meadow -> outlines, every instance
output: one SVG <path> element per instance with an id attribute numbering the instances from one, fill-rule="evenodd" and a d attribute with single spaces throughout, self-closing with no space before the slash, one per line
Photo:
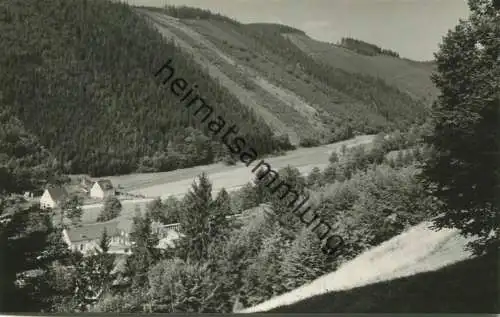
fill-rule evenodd
<path id="1" fill-rule="evenodd" d="M 219 163 L 176 170 L 171 172 L 151 173 L 140 173 L 118 176 L 110 176 L 105 178 L 110 179 L 115 186 L 120 185 L 124 191 L 136 194 L 140 194 L 150 197 L 155 197 L 159 196 L 164 199 L 171 195 L 178 196 L 183 195 L 189 188 L 194 178 L 203 172 L 207 173 L 213 183 L 214 192 L 218 192 L 223 187 L 228 190 L 236 189 L 253 180 L 253 175 L 250 168 L 241 163 L 231 166 L 229 166 Z M 304 174 L 309 173 L 313 167 L 324 168 L 328 163 L 328 158 L 333 151 L 339 151 L 344 144 L 348 148 L 358 145 L 371 143 L 374 137 L 373 135 L 364 135 L 348 140 L 311 148 L 302 148 L 287 152 L 285 155 L 265 158 L 275 169 L 280 169 L 289 165 L 297 168 Z"/>

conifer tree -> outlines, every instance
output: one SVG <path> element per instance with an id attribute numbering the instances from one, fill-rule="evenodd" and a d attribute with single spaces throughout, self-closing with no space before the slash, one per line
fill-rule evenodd
<path id="1" fill-rule="evenodd" d="M 333 151 L 335 152 L 332 152 L 329 158 L 329 162 L 332 163 L 337 163 L 339 161 L 339 157 L 337 152 Z"/>
<path id="2" fill-rule="evenodd" d="M 61 259 L 67 255 L 66 246 L 56 243 L 60 238 L 54 235 L 55 231 L 47 213 L 42 213 L 36 205 L 26 209 L 16 206 L 12 206 L 15 210 L 11 216 L 0 223 L 0 291 L 2 311 L 20 312 L 48 310 L 51 298 L 53 294 L 50 285 L 47 274 L 48 266 L 56 260 Z M 5 203 L 3 208 L 8 208 Z"/>
<path id="3" fill-rule="evenodd" d="M 211 208 L 211 212 L 209 220 L 209 234 L 210 242 L 216 241 L 220 239 L 224 239 L 227 234 L 231 228 L 231 220 L 227 218 L 232 214 L 231 209 L 231 203 L 229 195 L 223 187 L 218 194 L 213 204 L 213 208 Z"/>
<path id="4" fill-rule="evenodd" d="M 314 167 L 308 176 L 307 181 L 308 186 L 314 187 L 317 186 L 322 186 L 323 184 L 323 177 L 321 171 L 318 167 Z"/>
<path id="5" fill-rule="evenodd" d="M 174 196 L 169 196 L 163 203 L 164 215 L 164 219 L 165 223 L 176 223 L 180 221 L 180 215 L 182 211 L 182 203 L 179 199 Z"/>
<path id="6" fill-rule="evenodd" d="M 240 189 L 238 194 L 240 201 L 240 208 L 242 211 L 258 206 L 260 202 L 257 196 L 256 190 L 252 184 L 251 183 L 247 183 Z"/>
<path id="7" fill-rule="evenodd" d="M 286 228 L 294 230 L 302 227 L 303 225 L 295 214 L 291 213 L 292 208 L 290 205 L 291 201 L 296 197 L 289 193 L 293 191 L 299 195 L 298 201 L 305 195 L 306 183 L 306 179 L 303 177 L 298 169 L 290 166 L 288 166 L 279 170 L 279 180 L 274 181 L 272 187 L 266 187 L 267 194 L 270 198 L 269 201 L 272 205 L 274 213 L 277 215 L 277 220 L 282 224 L 286 226 Z M 279 184 L 285 184 L 291 188 L 287 195 L 288 188 L 286 186 L 282 186 Z"/>
<path id="8" fill-rule="evenodd" d="M 282 278 L 281 263 L 289 245 L 288 239 L 284 236 L 279 224 L 275 221 L 273 233 L 263 240 L 261 250 L 251 265 L 245 273 L 243 291 L 246 296 L 246 306 L 254 305 L 272 297 L 280 294 L 285 291 Z"/>
<path id="9" fill-rule="evenodd" d="M 74 294 L 77 306 L 77 311 L 87 311 L 90 306 L 96 303 L 109 286 L 111 281 L 110 273 L 113 267 L 113 257 L 109 254 L 98 254 L 84 257 L 74 263 L 77 275 L 75 280 L 76 288 Z"/>
<path id="10" fill-rule="evenodd" d="M 296 239 L 292 244 L 289 251 L 287 252 L 282 264 L 283 284 L 288 291 L 296 288 L 309 282 L 326 273 L 327 263 L 327 257 L 321 250 L 321 242 L 309 229 L 304 228 Z"/>
<path id="11" fill-rule="evenodd" d="M 164 206 L 162 202 L 161 198 L 157 198 L 148 204 L 146 208 L 147 208 L 147 212 L 153 221 L 161 222 L 164 223 L 165 221 Z"/>
<path id="12" fill-rule="evenodd" d="M 403 150 L 399 150 L 397 153 L 395 160 L 395 165 L 396 167 L 400 167 L 404 166 L 404 155 Z"/>
<path id="13" fill-rule="evenodd" d="M 336 164 L 329 164 L 324 170 L 321 176 L 323 182 L 326 183 L 334 183 L 337 179 L 338 170 L 339 166 L 338 163 L 334 163 Z"/>
<path id="14" fill-rule="evenodd" d="M 151 231 L 151 218 L 147 215 L 144 217 L 137 213 L 133 220 L 133 228 L 129 239 L 134 243 L 132 249 L 132 254 L 127 261 L 127 268 L 128 272 L 132 277 L 133 284 L 136 286 L 142 286 L 147 280 L 147 274 L 148 270 L 159 258 L 159 253 L 156 247 L 159 241 L 157 236 Z"/>
<path id="15" fill-rule="evenodd" d="M 119 216 L 122 210 L 122 206 L 121 202 L 117 198 L 113 196 L 108 196 L 104 202 L 104 206 L 97 220 L 97 221 L 101 222 L 105 222 L 115 218 Z"/>
<path id="16" fill-rule="evenodd" d="M 199 260 L 206 257 L 209 241 L 209 220 L 212 207 L 213 209 L 212 190 L 212 185 L 205 173 L 203 173 L 193 182 L 192 187 L 183 200 L 183 211 L 180 217 L 180 223 L 184 237 L 181 239 L 179 249 L 183 257 Z"/>
<path id="17" fill-rule="evenodd" d="M 107 233 L 107 231 L 105 227 L 104 229 L 99 242 L 99 246 L 101 249 L 103 253 L 107 253 L 109 251 L 110 243 L 111 239 Z"/>

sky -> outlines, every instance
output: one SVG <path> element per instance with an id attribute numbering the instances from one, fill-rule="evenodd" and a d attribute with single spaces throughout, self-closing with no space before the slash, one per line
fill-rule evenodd
<path id="1" fill-rule="evenodd" d="M 310 37 L 323 41 L 335 43 L 343 37 L 350 37 L 362 40 L 397 52 L 403 57 L 421 61 L 433 59 L 433 53 L 438 50 L 438 45 L 449 29 L 454 27 L 460 18 L 465 18 L 470 14 L 465 0 L 123 0 L 134 5 L 162 6 L 166 4 L 177 5 L 187 5 L 206 9 L 223 14 L 244 23 L 265 22 L 280 23 L 298 28 L 306 32 Z"/>

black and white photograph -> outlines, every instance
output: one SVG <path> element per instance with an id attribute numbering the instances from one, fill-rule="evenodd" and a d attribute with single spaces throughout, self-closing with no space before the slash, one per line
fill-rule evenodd
<path id="1" fill-rule="evenodd" d="M 193 314 L 340 313 L 344 314 L 455 313 L 500 314 L 499 274 L 500 154 L 500 0 L 0 0 L 0 314 Z"/>

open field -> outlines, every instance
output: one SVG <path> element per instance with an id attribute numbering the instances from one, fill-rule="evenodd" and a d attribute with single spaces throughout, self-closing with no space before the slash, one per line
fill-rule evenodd
<path id="1" fill-rule="evenodd" d="M 149 200 L 145 199 L 145 200 L 122 201 L 122 211 L 120 215 L 117 219 L 121 221 L 127 219 L 132 219 L 135 214 L 136 205 L 140 208 L 141 212 L 143 211 L 147 203 L 151 201 L 151 199 Z M 100 212 L 102 208 L 102 205 L 92 205 L 90 206 L 84 206 L 84 212 L 82 218 L 82 223 L 95 223 Z"/>
<path id="2" fill-rule="evenodd" d="M 256 164 L 256 162 L 249 167 L 239 163 L 234 166 L 228 166 L 221 164 L 215 164 L 159 173 L 145 173 L 105 177 L 112 181 L 115 186 L 119 184 L 125 191 L 150 197 L 155 197 L 159 196 L 166 198 L 171 195 L 177 196 L 182 195 L 187 191 L 195 177 L 203 172 L 207 173 L 213 184 L 214 191 L 218 191 L 223 187 L 228 190 L 235 189 L 240 187 L 248 182 L 253 180 L 253 174 L 251 170 Z M 373 135 L 367 135 L 344 141 L 317 147 L 309 148 L 302 148 L 288 152 L 283 156 L 264 158 L 275 170 L 285 167 L 288 165 L 298 168 L 302 173 L 307 173 L 314 167 L 324 168 L 328 163 L 328 158 L 333 151 L 339 151 L 344 143 L 348 147 L 371 143 L 374 137 Z"/>

